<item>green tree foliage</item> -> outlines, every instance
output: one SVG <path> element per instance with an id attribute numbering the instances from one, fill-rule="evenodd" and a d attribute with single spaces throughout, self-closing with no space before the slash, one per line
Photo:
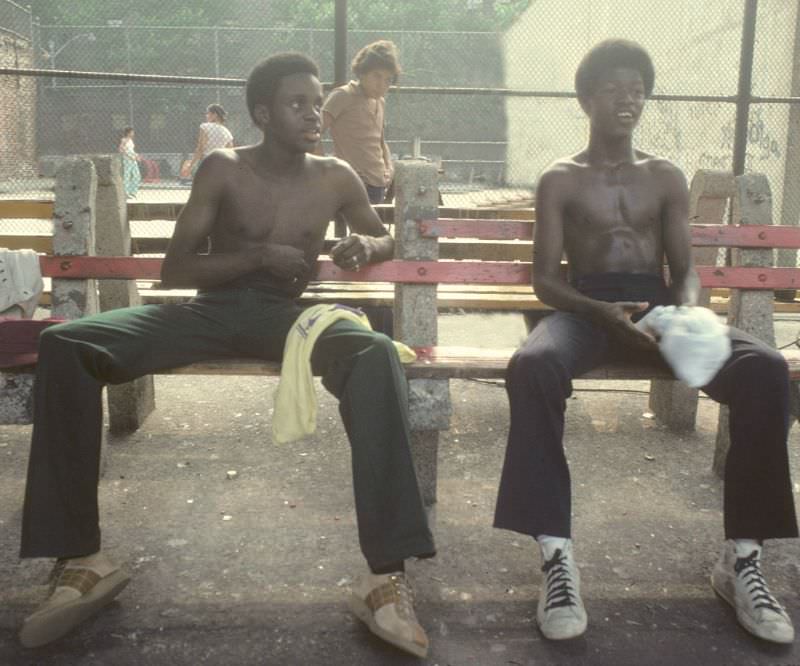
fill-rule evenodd
<path id="1" fill-rule="evenodd" d="M 530 0 L 486 0 L 482 2 L 475 0 L 417 0 L 404 2 L 363 0 L 348 0 L 349 26 L 355 29 L 385 29 L 389 27 L 402 30 L 481 31 L 493 31 L 505 29 L 528 5 Z"/>
<path id="2" fill-rule="evenodd" d="M 182 3 L 159 0 L 72 0 L 28 0 L 32 11 L 42 24 L 59 25 L 107 25 L 108 21 L 115 22 L 120 21 L 129 25 L 185 26 L 189 25 L 206 26 L 223 24 L 228 13 L 228 3 L 224 0 L 193 1 Z"/>
<path id="3" fill-rule="evenodd" d="M 29 0 L 33 12 L 44 24 L 69 25 L 105 25 L 110 21 L 142 26 L 239 26 L 244 27 L 333 28 L 335 5 L 334 0 L 195 0 L 184 2 L 154 0 Z M 353 29 L 436 30 L 491 31 L 504 29 L 529 5 L 529 0 L 358 0 L 348 0 L 349 27 Z"/>
<path id="4" fill-rule="evenodd" d="M 42 24 L 40 66 L 65 69 L 241 78 L 251 65 L 267 53 L 295 49 L 305 51 L 321 63 L 323 79 L 331 79 L 335 0 L 30 0 L 32 10 Z M 498 32 L 508 26 L 528 5 L 530 0 L 348 0 L 348 25 L 353 34 L 349 39 L 351 49 L 385 36 L 403 44 L 404 81 L 413 84 L 442 85 L 452 81 L 452 68 L 484 73 L 484 78 L 470 77 L 476 84 L 491 85 L 496 79 L 492 68 L 481 67 L 486 36 L 468 46 L 459 32 Z M 419 35 L 419 31 L 439 31 L 452 33 L 438 38 Z M 442 58 L 450 60 L 449 76 L 442 73 Z"/>

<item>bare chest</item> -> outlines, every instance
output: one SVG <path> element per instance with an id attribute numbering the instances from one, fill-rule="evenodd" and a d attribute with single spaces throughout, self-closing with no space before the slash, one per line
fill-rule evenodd
<path id="1" fill-rule="evenodd" d="M 323 239 L 329 221 L 334 215 L 337 206 L 334 195 L 318 185 L 314 187 L 305 179 L 282 182 L 267 182 L 255 177 L 250 177 L 228 191 L 221 202 L 218 215 L 217 236 L 237 239 L 244 244 L 267 242 L 307 247 L 308 243 Z"/>
<path id="2" fill-rule="evenodd" d="M 661 220 L 662 198 L 659 185 L 651 176 L 621 169 L 608 169 L 584 175 L 566 209 L 565 232 L 568 237 L 578 237 L 584 240 L 603 236 L 610 233 L 626 232 L 649 235 L 660 227 Z"/>

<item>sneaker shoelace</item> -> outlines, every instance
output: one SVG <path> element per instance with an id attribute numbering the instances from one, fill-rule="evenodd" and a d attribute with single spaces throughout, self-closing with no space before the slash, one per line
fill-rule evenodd
<path id="1" fill-rule="evenodd" d="M 48 594 L 52 595 L 57 587 L 60 580 L 61 576 L 65 569 L 67 564 L 67 559 L 58 559 L 50 573 L 48 579 L 49 589 Z"/>
<path id="2" fill-rule="evenodd" d="M 401 574 L 392 574 L 389 578 L 395 593 L 395 599 L 396 609 L 399 616 L 410 621 L 416 621 L 413 608 L 414 592 L 405 576 Z"/>
<path id="3" fill-rule="evenodd" d="M 566 558 L 561 549 L 557 549 L 551 559 L 542 566 L 542 570 L 546 575 L 547 593 L 545 611 L 559 607 L 577 606 L 573 582 Z"/>
<path id="4" fill-rule="evenodd" d="M 760 562 L 758 558 L 758 552 L 754 550 L 748 557 L 738 557 L 734 566 L 735 573 L 744 580 L 749 595 L 755 609 L 761 608 L 771 610 L 779 614 L 784 614 L 784 610 L 770 592 L 760 568 Z"/>

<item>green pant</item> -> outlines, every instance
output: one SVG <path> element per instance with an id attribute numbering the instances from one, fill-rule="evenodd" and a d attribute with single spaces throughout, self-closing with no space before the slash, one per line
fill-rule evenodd
<path id="1" fill-rule="evenodd" d="M 101 391 L 104 384 L 125 382 L 159 370 L 211 359 L 247 356 L 274 361 L 281 360 L 286 336 L 302 308 L 281 293 L 241 288 L 205 292 L 189 303 L 152 305 L 114 310 L 48 328 L 41 334 L 34 400 L 34 423 L 23 516 L 21 557 L 75 557 L 95 552 L 101 547 L 97 499 L 102 419 Z M 375 569 L 411 556 L 430 556 L 436 551 L 427 522 L 410 453 L 406 378 L 390 338 L 344 320 L 334 323 L 319 337 L 312 355 L 312 370 L 322 376 L 323 385 L 339 399 L 341 416 L 351 444 L 353 476 L 360 545 L 369 565 Z"/>

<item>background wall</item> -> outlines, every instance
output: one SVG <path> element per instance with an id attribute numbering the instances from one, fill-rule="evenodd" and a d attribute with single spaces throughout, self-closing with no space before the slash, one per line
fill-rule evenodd
<path id="1" fill-rule="evenodd" d="M 0 80 L 0 180 L 18 176 L 29 177 L 36 174 L 36 136 L 35 129 L 36 107 L 36 82 L 33 78 L 2 76 Z M 32 52 L 30 40 L 0 30 L 0 67 L 32 67 Z"/>
<path id="2" fill-rule="evenodd" d="M 619 0 L 538 0 L 530 5 L 504 35 L 503 52 L 507 86 L 511 88 L 574 92 L 573 75 L 582 56 L 594 44 L 611 36 L 636 40 L 650 52 L 656 67 L 655 94 L 736 95 L 744 4 L 742 0 L 717 0 L 708 3 L 695 0 L 639 0 L 630 3 Z M 735 104 L 725 103 L 703 103 L 649 101 L 635 141 L 640 149 L 665 156 L 678 164 L 690 176 L 698 168 L 731 169 L 732 162 Z M 576 99 L 531 99 L 509 97 L 506 101 L 508 131 L 507 176 L 510 182 L 531 183 L 553 159 L 579 151 L 585 145 L 588 125 Z M 765 96 L 790 96 L 792 80 L 794 34 L 798 8 L 795 0 L 759 0 L 752 93 Z M 746 169 L 766 172 L 771 184 L 779 220 L 789 132 L 789 106 L 785 104 L 756 104 L 751 107 Z"/>

